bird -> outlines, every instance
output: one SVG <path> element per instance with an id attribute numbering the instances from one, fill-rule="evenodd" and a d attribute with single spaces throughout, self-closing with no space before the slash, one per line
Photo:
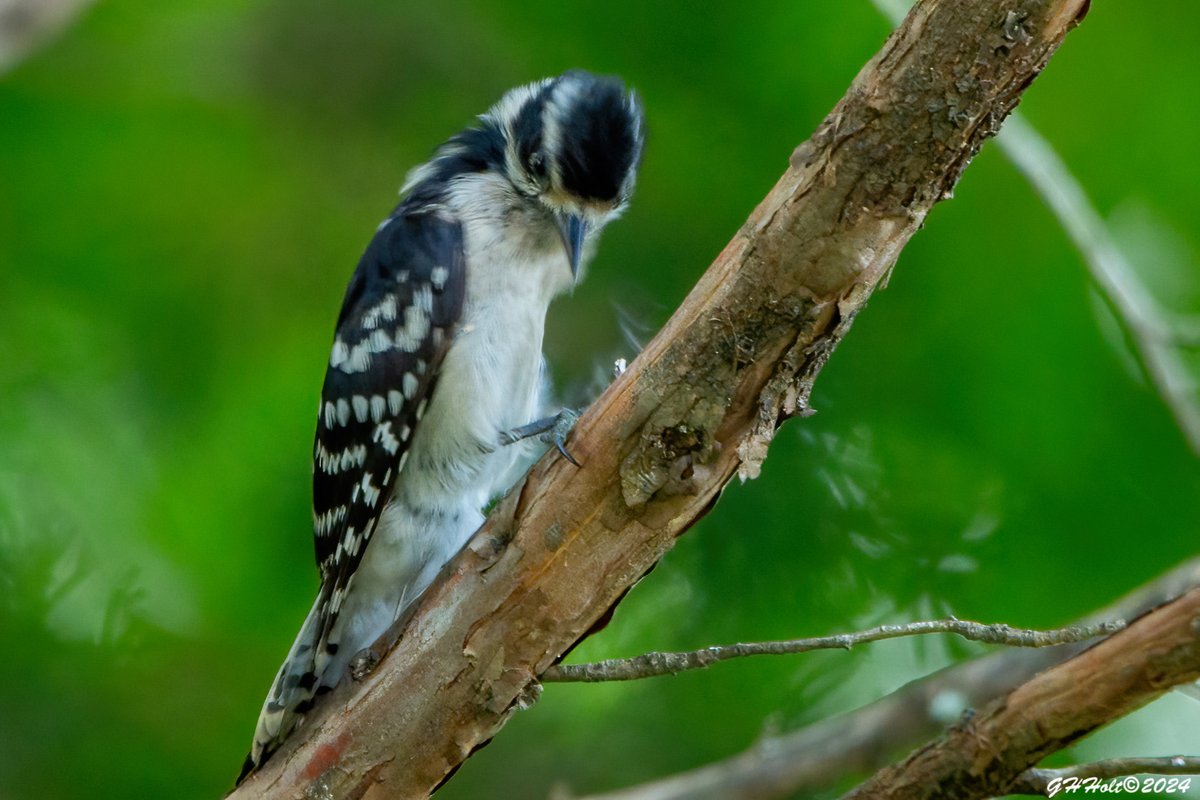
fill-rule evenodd
<path id="1" fill-rule="evenodd" d="M 239 781 L 264 764 L 309 712 L 318 696 L 339 684 L 356 654 L 371 646 L 428 587 L 438 573 L 482 523 L 485 505 L 513 484 L 530 459 L 521 446 L 550 437 L 570 461 L 562 441 L 575 416 L 566 411 L 544 417 L 544 323 L 550 301 L 577 285 L 603 228 L 627 209 L 645 145 L 641 99 L 619 79 L 574 70 L 510 90 L 473 125 L 450 138 L 405 178 L 398 205 L 378 227 L 350 279 L 338 317 L 319 404 L 313 456 L 313 533 L 321 583 L 316 599 L 268 692 Z"/>

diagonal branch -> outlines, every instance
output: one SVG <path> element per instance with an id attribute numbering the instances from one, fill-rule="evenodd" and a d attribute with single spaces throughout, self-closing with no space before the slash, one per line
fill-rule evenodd
<path id="1" fill-rule="evenodd" d="M 0 0 L 0 75 L 10 70 L 68 26 L 92 4 L 93 0 Z"/>
<path id="2" fill-rule="evenodd" d="M 993 134 L 1087 7 L 1087 0 L 923 0 L 866 66 L 811 139 L 796 150 L 786 172 L 705 274 L 664 329 L 579 421 L 570 447 L 584 469 L 550 458 L 539 462 L 423 598 L 396 646 L 372 675 L 325 698 L 324 707 L 262 771 L 236 791 L 233 797 L 421 797 L 427 795 L 528 701 L 537 677 L 580 641 L 713 503 L 733 476 L 755 477 L 780 422 L 805 410 L 815 376 L 935 203 L 947 197 L 980 145 Z"/>
<path id="3" fill-rule="evenodd" d="M 1176 317 L 1165 309 L 1143 284 L 1135 269 L 1115 242 L 1109 228 L 1091 203 L 1086 193 L 1048 142 L 1023 117 L 1016 115 L 997 141 L 1007 156 L 1030 182 L 1054 213 L 1085 261 L 1099 291 L 1128 335 L 1132 348 L 1147 376 L 1172 414 L 1194 453 L 1200 457 L 1200 388 L 1180 350 L 1198 335 L 1194 319 Z"/>
<path id="4" fill-rule="evenodd" d="M 947 619 L 878 626 L 867 630 L 852 633 L 779 641 L 747 643 L 710 647 L 688 652 L 653 652 L 629 658 L 613 659 L 592 663 L 552 666 L 541 675 L 542 682 L 595 682 L 633 680 L 707 668 L 713 664 L 732 659 L 760 655 L 777 655 L 796 654 L 825 649 L 849 649 L 856 645 L 909 636 L 950 633 L 972 641 L 1014 647 L 1048 647 L 1084 641 L 1116 632 L 1124 627 L 1124 622 L 1115 621 L 1051 630 L 1020 629 L 1004 624 L 987 624 L 955 619 Z"/>

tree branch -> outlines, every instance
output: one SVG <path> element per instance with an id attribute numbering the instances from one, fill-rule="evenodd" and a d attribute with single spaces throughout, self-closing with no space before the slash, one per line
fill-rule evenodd
<path id="1" fill-rule="evenodd" d="M 573 647 L 711 506 L 732 476 L 755 477 L 779 423 L 805 410 L 814 379 L 900 251 L 937 201 L 947 197 L 984 140 L 992 135 L 1086 8 L 1088 0 L 923 0 L 866 66 L 811 139 L 796 150 L 786 172 L 645 351 L 579 420 L 570 447 L 584 469 L 544 458 L 504 501 L 421 601 L 404 631 L 404 640 L 363 683 L 338 690 L 261 772 L 236 790 L 234 797 L 291 797 L 311 792 L 334 797 L 421 797 L 427 795 L 528 700 L 535 679 Z"/>
<path id="2" fill-rule="evenodd" d="M 1102 641 L 1072 659 L 1042 673 L 959 724 L 900 763 L 884 769 L 842 798 L 846 800 L 879 797 L 902 800 L 951 796 L 968 800 L 1004 795 L 1021 774 L 1048 755 L 1067 746 L 1101 726 L 1131 712 L 1175 686 L 1200 679 L 1200 588 L 1192 591 L 1131 623 L 1124 631 Z"/>
<path id="3" fill-rule="evenodd" d="M 0 0 L 0 74 L 6 72 L 68 26 L 91 4 L 94 0 Z"/>
<path id="4" fill-rule="evenodd" d="M 1111 621 L 1052 630 L 1035 630 L 1015 628 L 1005 624 L 984 624 L 963 620 L 949 619 L 880 626 L 860 632 L 771 642 L 741 643 L 686 652 L 652 652 L 629 658 L 611 659 L 593 663 L 552 666 L 541 675 L 542 682 L 595 682 L 632 680 L 678 673 L 689 670 L 703 669 L 719 662 L 748 656 L 797 654 L 822 649 L 850 649 L 856 645 L 909 636 L 949 633 L 977 642 L 1015 647 L 1039 648 L 1079 642 L 1114 633 L 1124 628 L 1124 621 Z"/>
<path id="5" fill-rule="evenodd" d="M 1043 649 L 1008 649 L 957 664 L 910 683 L 895 692 L 861 708 L 782 735 L 764 737 L 747 750 L 732 757 L 679 774 L 603 795 L 588 796 L 585 800 L 721 800 L 734 796 L 743 800 L 771 800 L 827 788 L 850 774 L 870 772 L 888 763 L 891 758 L 934 737 L 965 710 L 981 706 L 1009 692 L 1038 673 L 1082 652 L 1086 644 L 1072 644 Z M 1110 618 L 1132 619 L 1200 585 L 1200 557 L 1184 563 L 1075 624 L 1086 626 Z"/>
<path id="6" fill-rule="evenodd" d="M 1146 375 L 1172 414 L 1194 453 L 1200 457 L 1200 387 L 1179 350 L 1197 337 L 1196 320 L 1189 318 L 1179 318 L 1167 311 L 1144 285 L 1135 269 L 1113 239 L 1107 225 L 1092 205 L 1086 193 L 1049 143 L 1022 117 L 1015 115 L 998 142 L 1003 151 L 1027 179 L 1053 212 L 1082 256 L 1096 286 L 1128 335 L 1134 353 Z"/>

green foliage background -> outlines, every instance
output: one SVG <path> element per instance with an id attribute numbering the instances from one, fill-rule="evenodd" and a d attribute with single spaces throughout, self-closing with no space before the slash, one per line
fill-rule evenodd
<path id="1" fill-rule="evenodd" d="M 613 357 L 634 355 L 621 327 L 644 340 L 663 322 L 890 30 L 867 0 L 685 4 L 542 2 L 235 0 L 101 2 L 68 33 L 0 80 L 0 798 L 218 797 L 239 767 L 262 696 L 315 592 L 308 502 L 313 413 L 343 284 L 408 169 L 513 85 L 575 66 L 622 75 L 643 94 L 651 136 L 633 209 L 609 230 L 585 285 L 553 309 L 548 353 L 564 396 L 578 400 Z M 722 502 L 626 600 L 610 627 L 575 651 L 574 660 L 734 641 L 818 634 L 945 614 L 1031 626 L 1062 625 L 1197 552 L 1200 470 L 1160 399 L 1144 382 L 1055 219 L 993 146 L 966 173 L 955 199 L 937 209 L 818 382 L 815 417 L 785 427 L 759 480 L 729 488 Z M 592 791 L 635 783 L 735 753 L 768 730 L 787 730 L 863 703 L 981 647 L 925 638 L 845 652 L 735 663 L 674 678 L 619 685 L 553 686 L 446 785 L 445 798 L 543 798 L 554 784 Z M 1200 312 L 1195 136 L 1200 120 L 1194 37 L 1200 7 L 1189 0 L 1100 2 L 1029 93 L 1022 110 L 1063 153 L 1159 296 L 1180 312 Z M 1174 694 L 1073 749 L 1075 758 L 1200 752 L 1200 705 Z"/>

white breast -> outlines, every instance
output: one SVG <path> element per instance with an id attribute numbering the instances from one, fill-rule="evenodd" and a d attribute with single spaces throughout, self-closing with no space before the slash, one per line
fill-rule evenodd
<path id="1" fill-rule="evenodd" d="M 541 413 L 539 391 L 545 314 L 552 299 L 571 285 L 572 279 L 564 248 L 550 218 L 527 206 L 527 201 L 513 197 L 510 185 L 496 176 L 483 175 L 459 182 L 450 204 L 464 224 L 467 265 L 466 296 L 463 317 L 439 371 L 437 388 L 416 431 L 408 464 L 399 479 L 403 498 L 412 504 L 480 508 L 489 501 L 522 453 L 520 447 L 499 447 L 501 433 L 535 420 Z"/>

